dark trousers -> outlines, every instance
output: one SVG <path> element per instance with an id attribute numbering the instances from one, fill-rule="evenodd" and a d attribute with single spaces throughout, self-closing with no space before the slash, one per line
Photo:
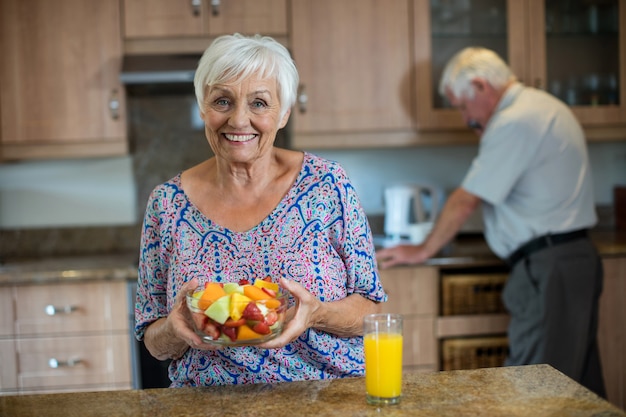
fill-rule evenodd
<path id="1" fill-rule="evenodd" d="M 510 353 L 505 365 L 518 365 L 546 363 L 554 367 L 602 397 L 606 397 L 597 342 L 599 296 L 602 291 L 603 273 L 601 260 L 595 248 L 588 238 L 582 238 L 538 251 L 521 260 L 514 265 L 503 292 L 503 301 L 511 316 L 508 332 Z"/>

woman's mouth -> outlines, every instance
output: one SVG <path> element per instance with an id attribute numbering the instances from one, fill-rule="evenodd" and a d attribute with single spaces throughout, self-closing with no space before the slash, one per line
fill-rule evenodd
<path id="1" fill-rule="evenodd" d="M 235 142 L 245 142 L 253 139 L 258 135 L 254 134 L 227 134 L 225 133 L 224 135 L 227 140 Z"/>

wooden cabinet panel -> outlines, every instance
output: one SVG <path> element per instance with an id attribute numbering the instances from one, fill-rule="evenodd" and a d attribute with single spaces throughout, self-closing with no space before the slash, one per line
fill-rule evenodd
<path id="1" fill-rule="evenodd" d="M 17 341 L 18 363 L 18 381 L 21 389 L 27 389 L 38 388 L 51 389 L 58 387 L 71 387 L 77 389 L 88 389 L 94 386 L 107 386 L 111 387 L 123 384 L 129 387 L 131 383 L 129 348 L 130 343 L 128 334 L 111 334 L 107 335 L 40 338 L 22 338 Z M 54 368 L 49 364 L 52 359 L 59 361 L 58 367 Z M 72 360 L 77 362 L 72 365 L 65 363 Z"/>
<path id="2" fill-rule="evenodd" d="M 14 392 L 25 393 L 96 390 L 109 389 L 129 389 L 132 385 L 130 352 L 131 348 L 127 299 L 127 283 L 120 280 L 64 283 L 19 285 L 11 287 L 0 287 L 0 312 L 11 312 L 0 319 L 4 329 L 0 336 L 0 394 Z M 55 306 L 59 312 L 52 315 L 47 314 L 48 306 Z M 53 358 L 59 366 L 53 367 L 50 362 Z"/>
<path id="3" fill-rule="evenodd" d="M 626 257 L 619 258 L 607 258 L 603 259 L 604 275 L 604 287 L 600 302 L 598 340 L 608 400 L 622 409 L 626 408 L 626 305 L 624 301 L 626 297 Z"/>
<path id="4" fill-rule="evenodd" d="M 191 0 L 123 0 L 124 10 L 124 38 L 176 37 L 193 36 L 199 36 L 203 34 L 203 18 L 200 12 L 201 6 L 193 7 Z"/>
<path id="5" fill-rule="evenodd" d="M 16 391 L 18 387 L 17 372 L 17 358 L 15 346 L 15 340 L 11 339 L 6 340 L 0 340 L 0 394 L 3 392 L 11 392 Z"/>
<path id="6" fill-rule="evenodd" d="M 431 267 L 407 267 L 405 268 L 395 268 L 381 271 L 381 281 L 388 295 L 388 301 L 382 305 L 382 312 L 402 314 L 404 319 L 403 334 L 403 367 L 413 369 L 420 367 L 425 369 L 436 370 L 436 365 L 438 361 L 437 345 L 434 330 L 438 308 L 438 269 Z"/>
<path id="7" fill-rule="evenodd" d="M 439 277 L 439 272 L 437 268 L 431 267 L 400 267 L 392 269 L 380 271 L 381 281 L 389 298 L 388 302 L 383 305 L 383 312 L 413 315 L 426 315 L 433 316 L 437 314 L 439 307 L 438 287 Z"/>
<path id="8" fill-rule="evenodd" d="M 195 5 L 189 0 L 124 0 L 124 37 L 128 39 L 207 37 L 238 32 L 245 34 L 285 35 L 287 31 L 287 9 L 286 0 L 222 0 L 213 8 L 211 0 L 201 0 Z"/>
<path id="9" fill-rule="evenodd" d="M 14 334 L 14 325 L 15 317 L 14 313 L 13 292 L 13 287 L 0 287 L 0 337 L 5 335 L 9 335 Z"/>
<path id="10" fill-rule="evenodd" d="M 127 318 L 128 310 L 126 303 L 124 282 L 94 282 L 88 283 L 37 285 L 16 287 L 16 330 L 19 335 L 69 334 L 79 332 L 93 332 L 128 329 L 128 322 Z"/>
<path id="11" fill-rule="evenodd" d="M 413 126 L 411 79 L 411 57 L 408 1 L 404 0 L 350 0 L 346 1 L 326 0 L 292 0 L 291 5 L 291 46 L 294 59 L 299 70 L 301 78 L 299 105 L 292 114 L 294 136 L 293 146 L 316 146 L 317 140 L 307 138 L 307 135 L 391 131 L 410 131 Z M 335 146 L 362 146 L 360 134 L 344 136 Z M 386 136 L 381 134 L 377 143 L 383 144 Z"/>
<path id="12" fill-rule="evenodd" d="M 125 104 L 123 90 L 119 80 L 122 53 L 119 1 L 114 0 L 0 0 L 0 34 L 3 58 L 0 62 L 0 109 L 2 148 L 3 158 L 10 159 L 118 155 L 127 154 Z M 55 149 L 49 145 L 59 145 Z"/>
<path id="13" fill-rule="evenodd" d="M 287 34 L 287 7 L 286 0 L 221 0 L 217 14 L 208 11 L 205 13 L 208 17 L 208 31 L 209 35 L 214 36 L 238 32 L 245 34 L 259 34 L 279 36 L 283 36 Z M 209 1 L 205 1 L 206 9 L 210 8 Z"/>
<path id="14" fill-rule="evenodd" d="M 422 317 L 414 315 L 404 315 L 403 350 L 403 367 L 430 366 L 435 370 L 438 362 L 438 344 L 436 338 L 432 336 L 436 320 L 432 317 Z"/>

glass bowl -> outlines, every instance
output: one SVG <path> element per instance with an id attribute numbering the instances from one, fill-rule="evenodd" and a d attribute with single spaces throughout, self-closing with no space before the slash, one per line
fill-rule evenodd
<path id="1" fill-rule="evenodd" d="M 225 346 L 242 346 L 259 344 L 274 338 L 282 332 L 290 293 L 276 284 L 267 280 L 256 279 L 254 283 L 227 283 L 209 282 L 197 288 L 186 295 L 186 301 L 192 317 L 194 330 L 205 342 Z"/>

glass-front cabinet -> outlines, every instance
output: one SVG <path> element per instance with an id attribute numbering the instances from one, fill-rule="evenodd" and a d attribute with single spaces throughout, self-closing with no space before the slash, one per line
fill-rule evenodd
<path id="1" fill-rule="evenodd" d="M 463 128 L 462 119 L 439 94 L 438 85 L 444 65 L 458 51 L 467 46 L 483 46 L 494 50 L 506 59 L 523 84 L 547 90 L 571 106 L 591 139 L 625 139 L 626 109 L 626 0 L 414 0 L 414 44 L 416 60 L 416 105 L 418 127 L 423 130 L 434 129 Z"/>

